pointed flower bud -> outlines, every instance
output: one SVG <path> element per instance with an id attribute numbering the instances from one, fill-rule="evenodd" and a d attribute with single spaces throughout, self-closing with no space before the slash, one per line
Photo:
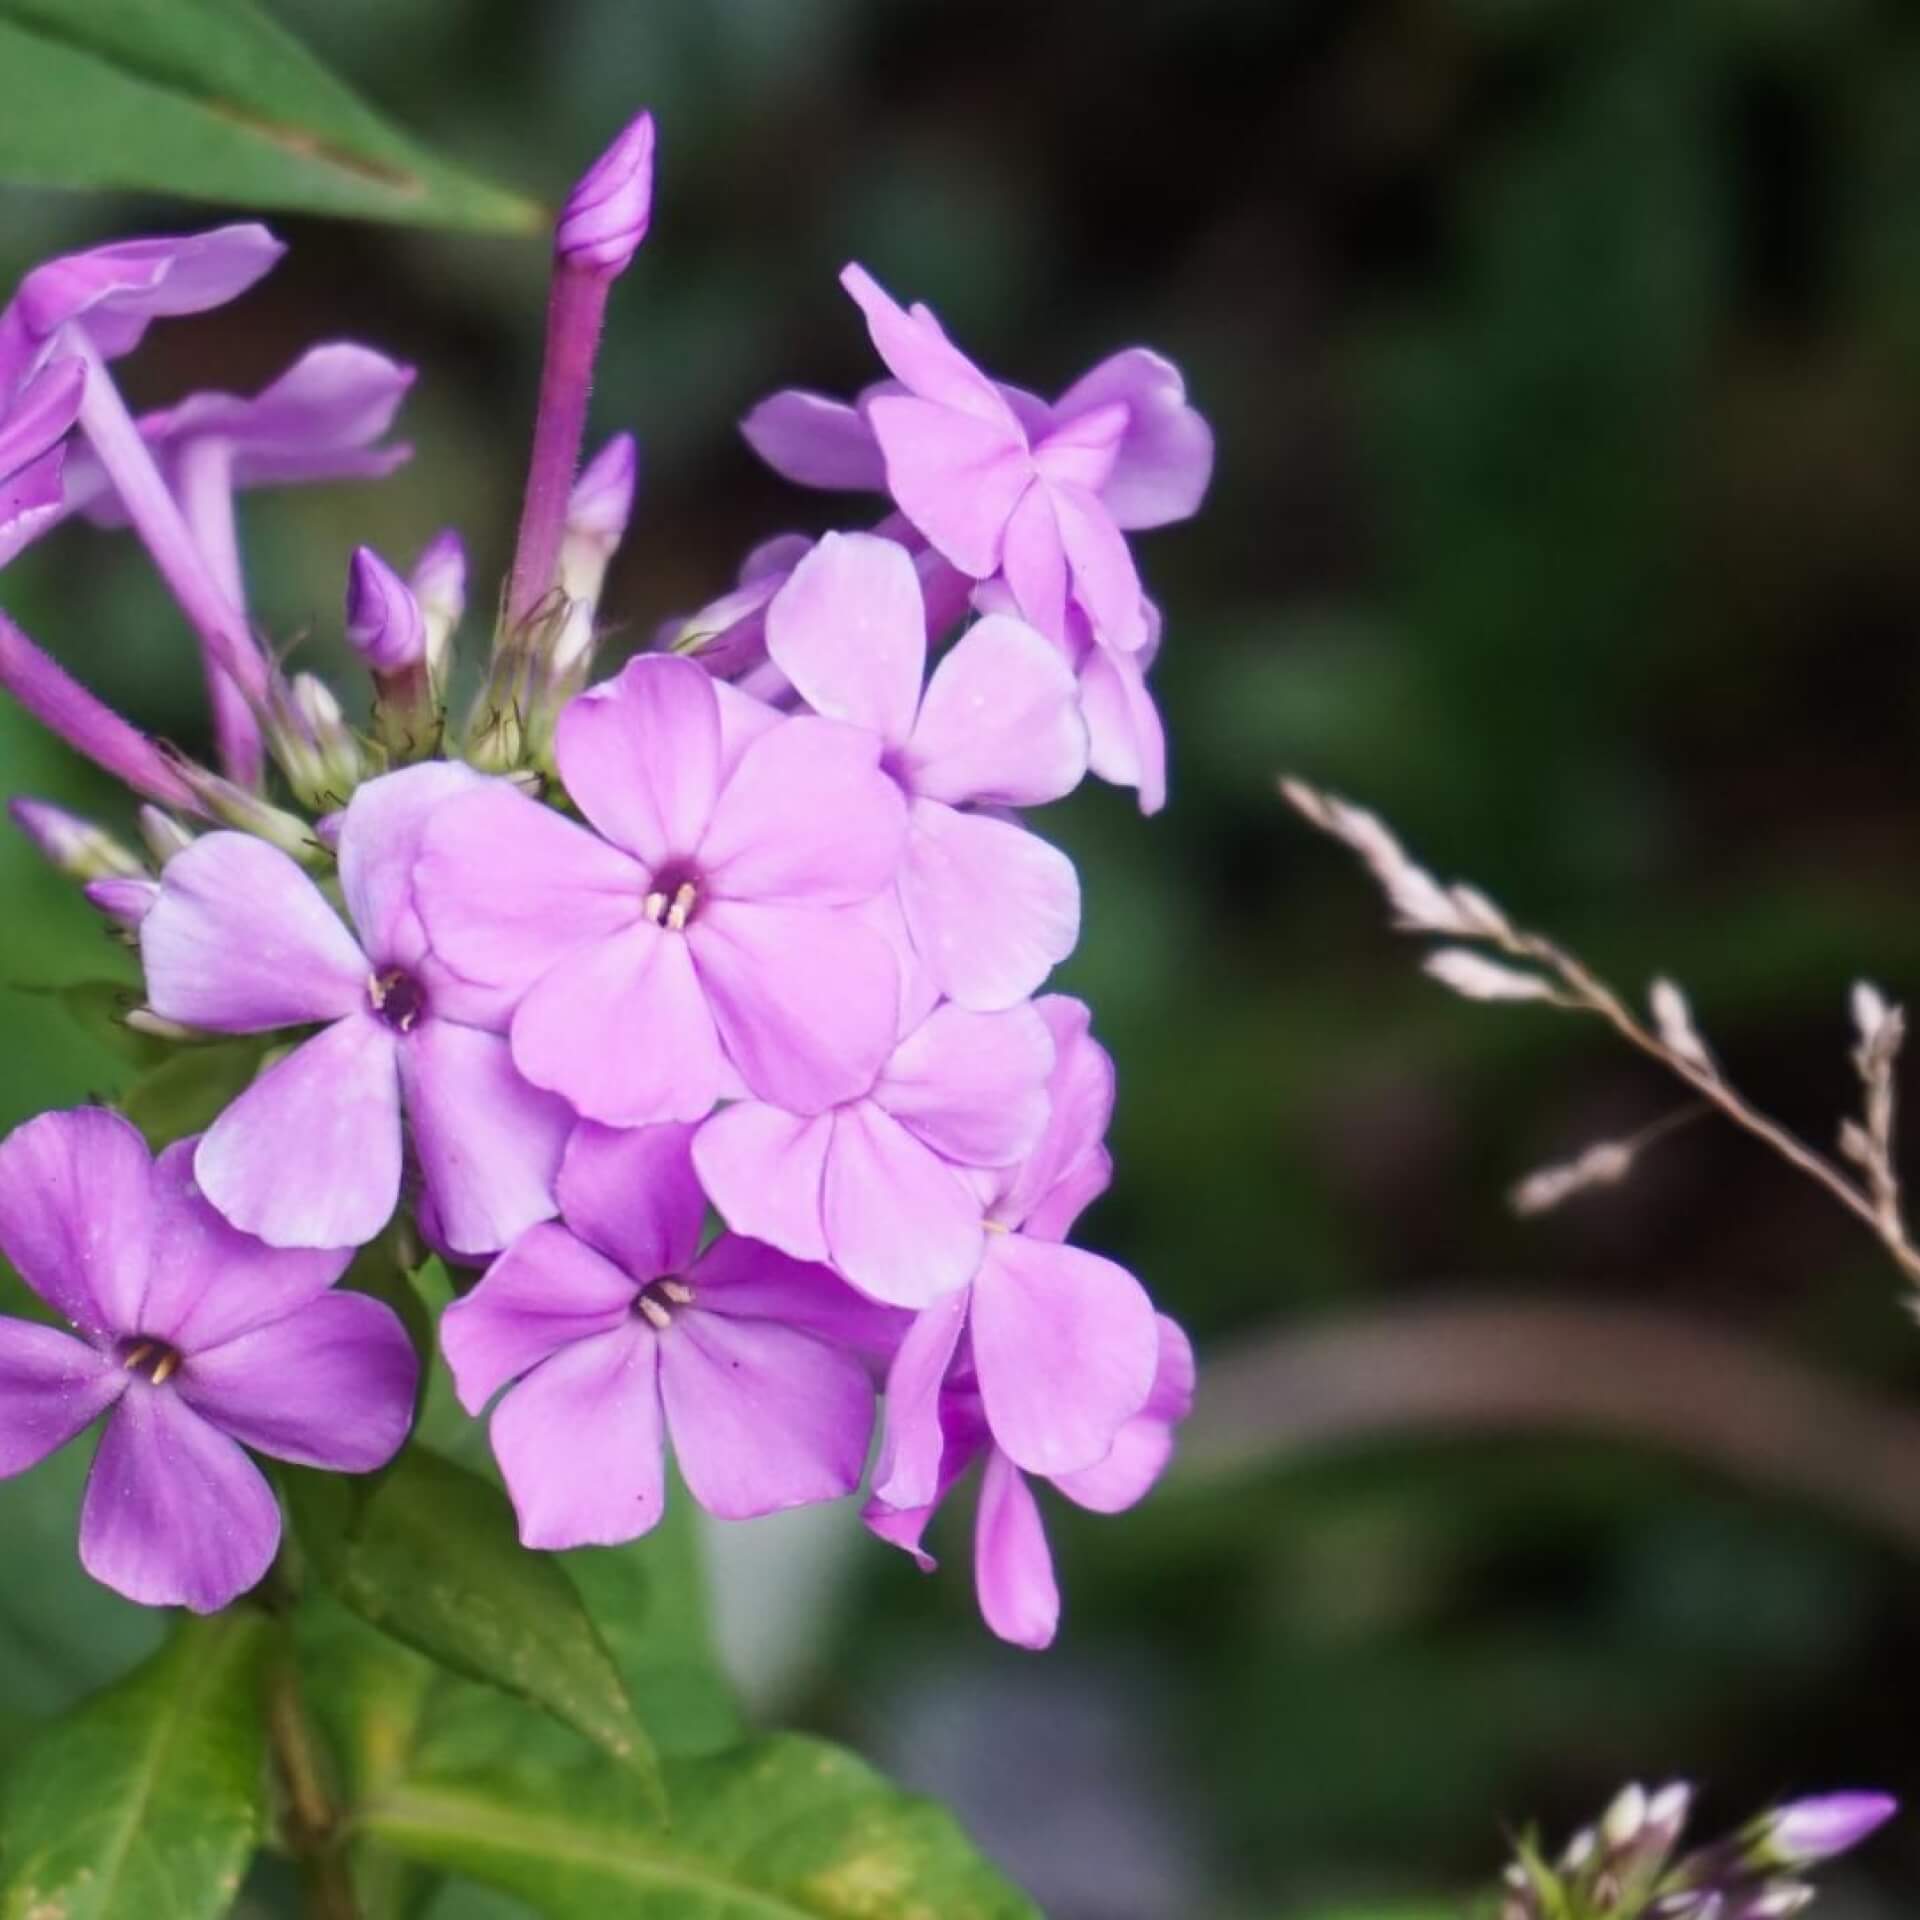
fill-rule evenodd
<path id="1" fill-rule="evenodd" d="M 651 114 L 643 111 L 627 126 L 571 192 L 555 229 L 555 256 L 560 263 L 580 271 L 611 278 L 623 272 L 647 234 L 652 208 L 655 130 Z"/>
<path id="2" fill-rule="evenodd" d="M 158 806 L 146 804 L 139 809 L 136 817 L 142 839 L 153 861 L 162 868 L 174 857 L 193 843 L 194 836 L 187 828 Z"/>
<path id="3" fill-rule="evenodd" d="M 444 691 L 450 660 L 452 638 L 466 610 L 468 559 L 460 536 L 450 529 L 435 536 L 420 553 L 408 582 L 425 624 L 425 647 L 430 679 L 437 694 Z"/>
<path id="4" fill-rule="evenodd" d="M 86 881 L 115 877 L 145 876 L 147 869 L 139 858 L 100 826 L 52 804 L 20 796 L 8 802 L 8 812 L 17 827 L 51 865 L 71 878 Z"/>
<path id="5" fill-rule="evenodd" d="M 317 867 L 325 864 L 326 853 L 303 818 L 179 755 L 168 753 L 169 761 L 190 791 L 200 810 L 227 826 L 266 840 L 305 866 Z"/>
<path id="6" fill-rule="evenodd" d="M 352 555 L 346 601 L 346 641 L 378 677 L 395 676 L 423 663 L 426 650 L 426 633 L 421 607 L 409 587 L 371 547 L 361 546 Z"/>
<path id="7" fill-rule="evenodd" d="M 1752 1832 L 1753 1857 L 1760 1864 L 1797 1867 L 1830 1859 L 1855 1847 L 1893 1816 L 1899 1804 L 1893 1797 L 1882 1793 L 1846 1791 L 1789 1802 L 1757 1822 Z"/>
<path id="8" fill-rule="evenodd" d="M 614 436 L 581 473 L 570 492 L 559 560 L 559 582 L 568 599 L 597 604 L 609 564 L 628 528 L 635 496 L 638 473 L 638 447 L 632 434 L 622 433 Z"/>
<path id="9" fill-rule="evenodd" d="M 83 890 L 85 898 L 109 923 L 115 931 L 130 934 L 135 932 L 160 894 L 159 883 L 149 877 L 112 876 L 89 881 Z"/>

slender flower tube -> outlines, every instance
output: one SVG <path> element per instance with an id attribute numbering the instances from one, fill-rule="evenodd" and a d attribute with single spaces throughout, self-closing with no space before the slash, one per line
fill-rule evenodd
<path id="1" fill-rule="evenodd" d="M 208 812 L 176 765 L 154 742 L 73 680 L 6 615 L 0 612 L 0 684 L 47 729 L 137 793 L 179 811 L 197 815 Z"/>
<path id="2" fill-rule="evenodd" d="M 583 435 L 590 382 L 608 295 L 646 235 L 651 213 L 655 132 L 651 114 L 643 113 L 630 123 L 570 195 L 557 224 L 544 362 L 527 487 L 508 593 L 508 632 L 522 624 L 554 586 L 567 510 Z"/>

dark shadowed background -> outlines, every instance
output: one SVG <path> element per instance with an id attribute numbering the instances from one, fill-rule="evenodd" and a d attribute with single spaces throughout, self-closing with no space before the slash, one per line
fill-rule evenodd
<path id="1" fill-rule="evenodd" d="M 1221 448 L 1205 517 L 1138 543 L 1168 634 L 1157 681 L 1173 741 L 1172 806 L 1150 823 L 1105 788 L 1042 817 L 1083 864 L 1086 933 L 1060 984 L 1089 998 L 1121 1073 L 1116 1185 L 1087 1228 L 1194 1330 L 1205 1365 L 1193 1449 L 1172 1483 L 1126 1520 L 1050 1511 L 1069 1601 L 1060 1647 L 1042 1659 L 1000 1648 L 974 1620 L 958 1515 L 937 1582 L 838 1520 L 737 1530 L 715 1543 L 730 1643 L 763 1710 L 837 1732 L 955 1804 L 1059 1920 L 1259 1920 L 1440 1910 L 1498 1867 L 1505 1830 L 1535 1816 L 1559 1835 L 1631 1776 L 1692 1778 L 1721 1825 L 1790 1790 L 1880 1783 L 1916 1802 L 1833 1895 L 1834 1920 L 1902 1913 L 1920 1891 L 1919 1628 L 1920 1338 L 1890 1262 L 1837 1209 L 1715 1121 L 1676 1133 L 1626 1186 L 1524 1224 L 1503 1201 L 1516 1175 L 1667 1113 L 1672 1091 L 1601 1033 L 1542 1010 L 1469 1007 L 1419 978 L 1362 875 L 1276 801 L 1283 767 L 1381 807 L 1423 855 L 1562 937 L 1629 989 L 1671 971 L 1741 1084 L 1822 1144 L 1853 1099 L 1845 992 L 1856 975 L 1920 992 L 1920 14 L 1870 0 L 1108 0 L 1099 6 L 982 0 L 277 0 L 276 11 L 392 115 L 481 171 L 554 197 L 638 103 L 655 107 L 663 139 L 654 236 L 616 297 L 594 418 L 644 441 L 644 502 L 604 604 L 632 641 L 720 590 L 752 541 L 863 512 L 759 470 L 732 430 L 753 399 L 790 382 L 851 391 L 875 366 L 836 269 L 857 257 L 1005 378 L 1052 390 L 1111 349 L 1144 340 L 1180 362 Z M 344 562 L 360 539 L 399 559 L 451 522 L 475 550 L 480 614 L 507 557 L 537 369 L 542 248 L 287 219 L 290 260 L 236 308 L 157 329 L 129 375 L 139 400 L 267 379 L 311 339 L 357 335 L 419 363 L 411 466 L 383 486 L 256 499 L 244 515 L 255 615 L 335 670 Z M 125 538 L 72 529 L 8 572 L 6 604 L 65 661 L 153 729 L 194 745 L 201 727 L 188 633 Z M 96 1683 L 154 1631 L 71 1565 L 73 1459 L 0 1492 L 0 1729 Z M 83 905 L 11 838 L 0 846 L 7 979 L 100 973 L 114 958 Z M 44 1000 L 0 994 L 0 1121 L 83 1096 L 109 1068 Z M 0 193 L 0 269 L 125 229 L 212 223 L 201 208 Z M 1467 1413 L 1563 1398 L 1632 1403 L 1609 1435 L 1407 1425 L 1400 1385 Z M 117 802 L 10 710 L 0 714 L 6 785 L 123 815 Z M 1488 1300 L 1566 1311 L 1515 1323 Z M 442 1920 L 509 1909 L 455 1896 Z"/>

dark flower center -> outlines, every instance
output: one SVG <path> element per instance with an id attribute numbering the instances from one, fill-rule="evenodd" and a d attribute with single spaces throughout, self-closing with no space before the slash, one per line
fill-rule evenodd
<path id="1" fill-rule="evenodd" d="M 143 1336 L 136 1336 L 121 1343 L 119 1358 L 124 1369 L 156 1386 L 164 1385 L 181 1366 L 182 1356 L 178 1349 L 166 1342 Z"/>
<path id="2" fill-rule="evenodd" d="M 400 1033 L 410 1032 L 425 1013 L 427 1004 L 425 990 L 417 979 L 402 969 L 394 968 L 377 975 L 369 982 L 368 993 L 371 1006 L 387 1026 Z"/>
<path id="3" fill-rule="evenodd" d="M 643 1288 L 634 1300 L 632 1312 L 661 1332 L 671 1325 L 675 1310 L 691 1305 L 695 1297 L 693 1289 L 682 1280 L 668 1277 Z"/>
<path id="4" fill-rule="evenodd" d="M 697 874 L 686 866 L 670 865 L 659 870 L 653 877 L 652 884 L 644 899 L 643 912 L 647 920 L 670 931 L 681 931 L 692 921 L 700 902 L 700 883 Z"/>

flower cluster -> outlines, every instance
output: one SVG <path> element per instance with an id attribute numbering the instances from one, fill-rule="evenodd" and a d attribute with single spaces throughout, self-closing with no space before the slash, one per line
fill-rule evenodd
<path id="1" fill-rule="evenodd" d="M 39 1324 L 0 1322 L 0 1472 L 18 1472 L 108 1413 L 81 1526 L 88 1569 L 135 1599 L 214 1608 L 262 1576 L 279 1536 L 273 1497 L 240 1448 L 347 1472 L 376 1468 L 404 1441 L 416 1390 L 414 1353 L 384 1305 L 334 1287 L 352 1254 L 405 1217 L 458 1276 L 439 1342 L 463 1407 L 483 1417 L 528 1546 L 630 1541 L 662 1513 L 667 1444 L 694 1499 L 728 1519 L 848 1496 L 872 1470 L 867 1525 L 917 1557 L 932 1512 L 978 1460 L 977 1591 L 991 1627 L 1027 1647 L 1051 1640 L 1060 1608 L 1033 1480 L 1098 1513 L 1133 1505 L 1161 1474 L 1194 1391 L 1192 1350 L 1128 1271 L 1067 1239 L 1108 1179 L 1113 1070 L 1079 1001 L 1043 990 L 1080 931 L 1075 868 L 1020 817 L 1096 774 L 1164 802 L 1164 737 L 1146 682 L 1160 634 L 1126 535 L 1192 514 L 1208 483 L 1212 441 L 1171 364 L 1140 348 L 1114 356 L 1050 404 L 981 373 L 923 307 L 902 308 L 858 267 L 843 276 L 890 377 L 847 405 L 794 391 L 756 407 L 743 430 L 763 459 L 803 484 L 885 493 L 891 510 L 868 530 L 769 541 L 726 593 L 595 685 L 599 594 L 634 504 L 638 456 L 625 435 L 580 467 L 590 373 L 609 296 L 650 222 L 654 129 L 642 115 L 583 180 L 558 220 L 546 358 L 520 533 L 480 684 L 456 703 L 465 550 L 444 534 L 405 573 L 365 547 L 349 563 L 344 634 L 372 678 L 371 722 L 355 728 L 326 684 L 277 660 L 248 619 L 235 504 L 243 488 L 385 473 L 406 451 L 384 442 L 412 372 L 356 345 L 321 346 L 254 398 L 205 393 L 136 420 L 109 368 L 160 317 L 200 312 L 240 295 L 280 253 L 257 226 L 109 247 L 37 269 L 0 316 L 0 561 L 76 514 L 138 534 L 197 636 L 212 696 L 217 769 L 149 739 L 96 701 L 0 615 L 0 685 L 142 798 L 143 857 L 96 825 L 23 800 L 15 820 L 140 953 L 150 1032 L 260 1038 L 261 1070 L 204 1132 L 150 1160 L 125 1120 L 99 1109 L 40 1117 L 0 1146 L 0 1248 L 78 1339 Z"/>
<path id="2" fill-rule="evenodd" d="M 1790 1802 L 1750 1822 L 1732 1836 L 1679 1855 L 1678 1847 L 1692 1809 L 1692 1789 L 1677 1781 L 1650 1794 L 1637 1784 L 1623 1788 L 1596 1825 L 1580 1830 L 1551 1865 L 1533 1844 L 1524 1842 L 1506 1872 L 1499 1920 L 1787 1920 L 1812 1904 L 1817 1892 L 1802 1876 L 1805 1870 L 1851 1850 L 1885 1823 L 1897 1809 L 1892 1798 L 1879 1793 L 1841 1792 Z"/>

